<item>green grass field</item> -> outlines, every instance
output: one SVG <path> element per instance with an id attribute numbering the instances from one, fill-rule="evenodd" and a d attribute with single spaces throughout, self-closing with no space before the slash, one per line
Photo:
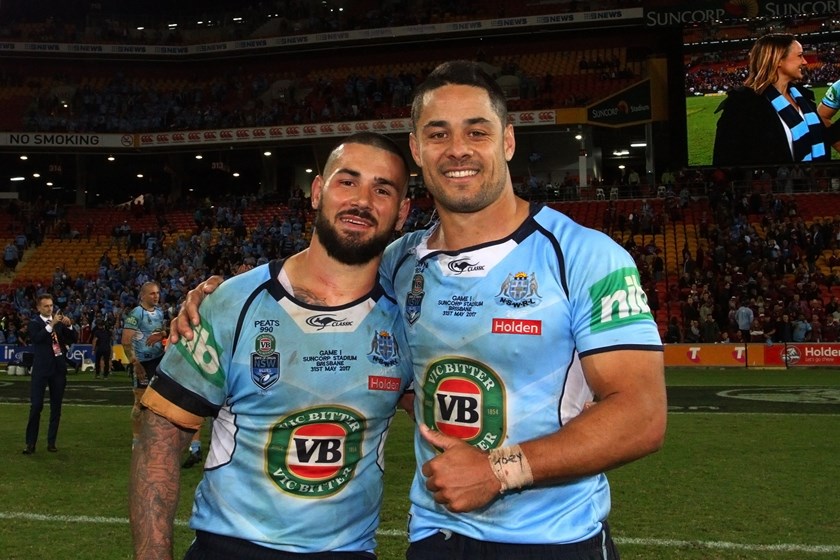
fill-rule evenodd
<path id="1" fill-rule="evenodd" d="M 674 370 L 667 371 L 670 413 L 667 440 L 662 452 L 609 473 L 613 494 L 612 528 L 624 560 L 745 560 L 840 559 L 840 500 L 836 484 L 840 477 L 840 370 Z M 94 381 L 86 374 L 71 376 L 59 441 L 59 453 L 45 453 L 42 444 L 34 456 L 21 456 L 27 411 L 27 379 L 4 376 L 0 377 L 0 520 L 0 558 L 5 560 L 78 559 L 116 560 L 132 558 L 127 513 L 127 492 L 130 446 L 129 413 L 132 394 L 125 377 Z M 386 492 L 378 550 L 380 560 L 397 560 L 404 557 L 407 490 L 414 469 L 410 424 L 405 414 L 398 415 L 387 444 Z M 199 468 L 184 471 L 175 558 L 181 557 L 192 536 L 187 526 L 192 490 L 201 475 Z"/>
<path id="2" fill-rule="evenodd" d="M 711 166 L 717 119 L 721 115 L 714 112 L 725 97 L 717 95 L 708 95 L 701 97 L 687 97 L 686 102 L 687 128 L 688 166 Z M 815 99 L 819 101 L 828 87 L 816 87 L 812 89 L 815 94 Z M 832 159 L 840 159 L 840 154 L 832 150 Z"/>

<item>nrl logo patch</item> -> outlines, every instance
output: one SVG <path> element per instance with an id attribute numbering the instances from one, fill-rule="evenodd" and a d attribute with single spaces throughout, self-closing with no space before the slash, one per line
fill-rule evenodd
<path id="1" fill-rule="evenodd" d="M 416 274 L 413 278 L 411 291 L 407 295 L 404 313 L 409 324 L 413 324 L 419 319 L 421 312 L 421 308 L 424 296 L 425 296 L 424 287 L 425 280 L 422 274 Z"/>
<path id="2" fill-rule="evenodd" d="M 371 345 L 371 350 L 367 355 L 369 360 L 373 363 L 377 363 L 386 366 L 392 366 L 399 363 L 399 350 L 396 340 L 390 332 L 382 330 L 374 333 Z"/>
<path id="3" fill-rule="evenodd" d="M 262 355 L 256 352 L 251 354 L 251 377 L 253 382 L 259 387 L 264 390 L 268 389 L 276 383 L 279 379 L 279 354 L 275 352 L 267 355 Z"/>
<path id="4" fill-rule="evenodd" d="M 509 274 L 502 284 L 500 291 L 496 296 L 498 303 L 517 308 L 537 305 L 542 297 L 538 293 L 538 285 L 535 273 L 528 274 L 524 272 L 518 272 L 514 274 Z"/>

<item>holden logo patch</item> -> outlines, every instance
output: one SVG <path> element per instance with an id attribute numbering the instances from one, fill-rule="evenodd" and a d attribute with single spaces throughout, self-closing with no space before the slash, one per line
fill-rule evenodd
<path id="1" fill-rule="evenodd" d="M 362 442 L 366 424 L 361 414 L 353 409 L 335 406 L 324 406 L 299 411 L 284 417 L 270 431 L 270 440 L 266 452 L 267 474 L 282 491 L 301 497 L 319 498 L 333 495 L 340 492 L 353 477 L 362 453 Z"/>
<path id="2" fill-rule="evenodd" d="M 462 440 L 483 450 L 495 448 L 503 441 L 505 429 L 504 408 L 504 388 L 495 372 L 486 365 L 474 360 L 458 357 L 446 357 L 431 363 L 426 372 L 423 386 L 423 421 L 429 427 Z"/>

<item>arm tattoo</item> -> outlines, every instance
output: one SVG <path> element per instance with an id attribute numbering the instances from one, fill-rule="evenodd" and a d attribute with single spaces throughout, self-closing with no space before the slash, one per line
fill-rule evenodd
<path id="1" fill-rule="evenodd" d="M 180 474 L 179 457 L 191 439 L 192 432 L 182 429 L 147 409 L 142 410 L 142 427 L 139 441 L 135 444 L 132 454 L 129 495 L 130 519 L 136 560 L 170 560 L 173 553 L 173 526 L 179 498 Z"/>

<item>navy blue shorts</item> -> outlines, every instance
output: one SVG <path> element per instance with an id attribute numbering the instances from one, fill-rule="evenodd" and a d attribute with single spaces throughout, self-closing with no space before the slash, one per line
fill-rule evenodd
<path id="1" fill-rule="evenodd" d="M 141 381 L 136 374 L 132 369 L 132 378 L 133 388 L 138 389 L 145 389 L 151 379 L 156 373 L 157 368 L 161 361 L 163 356 L 162 356 L 146 361 L 139 362 L 146 374 L 146 378 L 145 381 Z"/>
<path id="2" fill-rule="evenodd" d="M 301 553 L 285 552 L 261 546 L 246 540 L 200 531 L 196 531 L 196 538 L 184 556 L 184 560 L 376 560 L 376 554 L 364 552 L 341 552 Z"/>
<path id="3" fill-rule="evenodd" d="M 406 554 L 407 560 L 546 560 L 619 560 L 619 553 L 611 538 L 608 525 L 604 522 L 602 531 L 589 539 L 577 543 L 565 544 L 516 544 L 481 541 L 461 535 L 453 533 L 448 538 L 446 533 L 440 532 L 430 537 L 411 543 Z"/>

